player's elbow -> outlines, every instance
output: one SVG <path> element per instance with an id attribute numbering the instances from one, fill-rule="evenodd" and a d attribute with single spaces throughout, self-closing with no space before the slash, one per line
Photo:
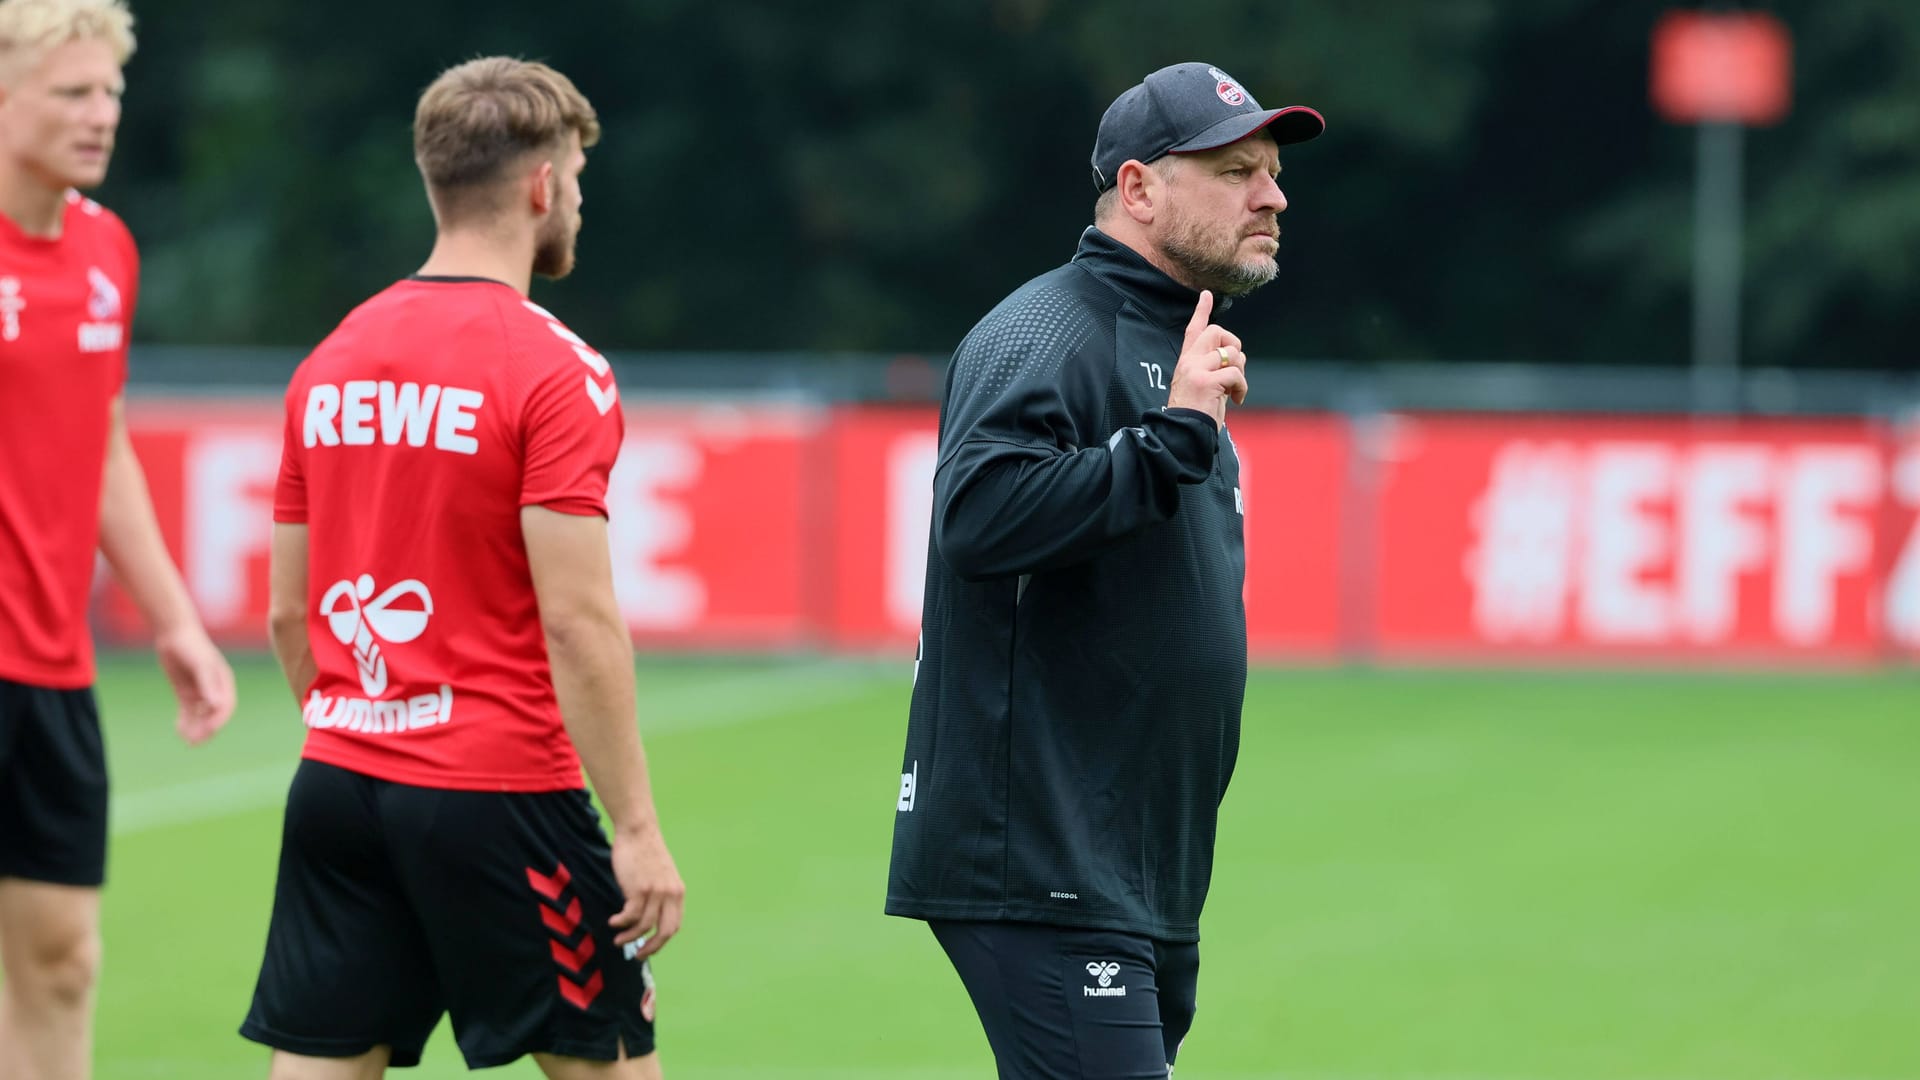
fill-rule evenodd
<path id="1" fill-rule="evenodd" d="M 1017 576 L 1029 572 L 1036 540 L 1031 515 L 1026 509 L 1032 498 L 1022 498 L 1020 479 L 1024 470 L 1017 465 L 986 468 L 944 470 L 936 475 L 931 531 L 933 547 L 945 564 L 964 582 L 981 582 Z"/>
<path id="2" fill-rule="evenodd" d="M 278 649 L 298 642 L 306 633 L 307 610 L 304 604 L 276 601 L 270 602 L 267 623 L 267 630 L 270 641 Z"/>
<path id="3" fill-rule="evenodd" d="M 553 608 L 542 606 L 541 621 L 550 656 L 557 659 L 567 659 L 590 656 L 603 653 L 610 648 L 617 650 L 631 648 L 627 629 L 613 605 L 586 604 Z"/>
<path id="4" fill-rule="evenodd" d="M 934 546 L 939 556 L 962 581 L 979 582 L 1006 575 L 1006 571 L 998 564 L 990 536 L 979 526 L 949 513 L 936 515 L 934 522 Z"/>

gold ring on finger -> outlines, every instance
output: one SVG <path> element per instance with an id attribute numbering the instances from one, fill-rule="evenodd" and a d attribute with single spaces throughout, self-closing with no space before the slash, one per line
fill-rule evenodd
<path id="1" fill-rule="evenodd" d="M 1224 367 L 1230 365 L 1232 361 L 1232 352 L 1229 346 L 1219 346 L 1218 351 L 1220 362 L 1220 366 Z"/>

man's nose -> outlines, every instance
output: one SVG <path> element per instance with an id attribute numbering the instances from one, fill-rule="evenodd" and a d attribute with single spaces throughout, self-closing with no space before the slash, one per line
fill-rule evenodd
<path id="1" fill-rule="evenodd" d="M 1253 209 L 1263 212 L 1281 213 L 1287 209 L 1288 203 L 1283 191 L 1279 187 L 1276 179 L 1263 173 L 1263 179 L 1254 194 Z"/>
<path id="2" fill-rule="evenodd" d="M 118 98 L 102 90 L 89 96 L 89 106 L 86 112 L 87 122 L 92 125 L 111 128 L 116 127 L 121 111 L 121 104 Z"/>

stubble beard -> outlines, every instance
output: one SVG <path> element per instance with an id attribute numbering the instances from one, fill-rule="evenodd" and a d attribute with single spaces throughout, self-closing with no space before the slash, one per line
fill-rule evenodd
<path id="1" fill-rule="evenodd" d="M 1159 245 L 1165 256 L 1185 273 L 1189 281 L 1199 289 L 1206 289 L 1227 297 L 1241 297 L 1274 280 L 1278 271 L 1277 263 L 1271 255 L 1262 255 L 1243 260 L 1235 258 L 1241 238 L 1238 234 L 1223 240 L 1210 234 L 1203 222 L 1182 218 Z"/>
<path id="2" fill-rule="evenodd" d="M 563 279 L 573 270 L 575 262 L 575 243 L 578 231 L 577 225 L 571 226 L 557 222 L 552 222 L 553 227 L 539 236 L 537 240 L 532 269 L 535 275 L 554 280 Z"/>

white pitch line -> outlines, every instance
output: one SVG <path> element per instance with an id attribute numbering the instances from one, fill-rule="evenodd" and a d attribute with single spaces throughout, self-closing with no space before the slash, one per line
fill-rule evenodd
<path id="1" fill-rule="evenodd" d="M 793 711 L 833 705 L 859 697 L 885 682 L 875 677 L 871 666 L 838 664 L 830 661 L 812 665 L 774 668 L 745 675 L 722 675 L 693 684 L 684 684 L 671 691 L 649 692 L 644 678 L 638 687 L 639 724 L 643 737 L 734 725 Z M 902 718 L 911 686 L 909 670 L 903 664 L 897 684 Z"/>
<path id="2" fill-rule="evenodd" d="M 163 787 L 113 795 L 110 800 L 111 834 L 117 838 L 161 828 L 203 820 L 274 803 L 284 797 L 296 762 L 288 761 Z"/>
<path id="3" fill-rule="evenodd" d="M 856 668 L 827 665 L 782 667 L 741 675 L 723 675 L 652 694 L 641 686 L 640 727 L 644 738 L 748 723 L 796 710 L 828 706 L 860 696 L 875 684 Z M 285 761 L 162 787 L 113 794 L 111 802 L 111 835 L 121 837 L 271 806 L 283 799 L 298 759 L 291 757 Z M 901 706 L 904 711 L 908 681 L 901 679 Z"/>
<path id="4" fill-rule="evenodd" d="M 845 1066 L 829 1068 L 737 1065 L 689 1066 L 671 1064 L 676 1079 L 695 1080 L 979 1080 L 980 1071 L 941 1067 L 907 1066 Z M 1438 1073 L 1399 1071 L 1341 1073 L 1316 1071 L 1220 1071 L 1195 1068 L 1191 1080 L 1566 1080 L 1552 1073 L 1513 1074 L 1456 1072 Z M 221 1077 L 258 1075 L 258 1065 L 173 1058 L 102 1059 L 103 1074 L 110 1065 L 114 1075 Z M 417 1070 L 408 1070 L 420 1080 L 467 1075 L 451 1047 L 442 1055 L 435 1046 Z M 1759 1073 L 1735 1077 L 1693 1077 L 1621 1075 L 1609 1080 L 1808 1080 L 1800 1075 Z M 1920 1080 L 1912 1075 L 1904 1077 L 1818 1077 L 1818 1080 Z M 1176 1067 L 1173 1073 L 1175 1080 L 1182 1080 L 1188 1075 Z M 523 1065 L 513 1072 L 538 1075 Z M 673 1063 L 672 1057 L 664 1057 L 663 1064 Z"/>

